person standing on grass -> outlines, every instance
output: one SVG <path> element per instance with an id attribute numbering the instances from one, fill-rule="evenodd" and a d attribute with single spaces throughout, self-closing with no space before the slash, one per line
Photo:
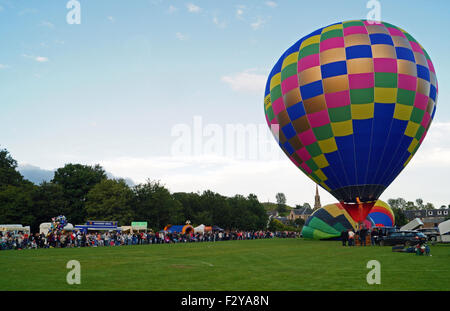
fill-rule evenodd
<path id="1" fill-rule="evenodd" d="M 342 245 L 345 246 L 347 245 L 348 237 L 349 239 L 348 232 L 347 230 L 343 230 L 341 233 L 341 235 Z"/>
<path id="2" fill-rule="evenodd" d="M 364 225 L 360 231 L 360 235 L 359 233 L 361 244 L 361 246 L 366 246 L 367 229 L 366 229 Z"/>
<path id="3" fill-rule="evenodd" d="M 348 235 L 348 245 L 350 246 L 354 246 L 354 241 L 355 233 L 350 229 L 349 228 Z"/>

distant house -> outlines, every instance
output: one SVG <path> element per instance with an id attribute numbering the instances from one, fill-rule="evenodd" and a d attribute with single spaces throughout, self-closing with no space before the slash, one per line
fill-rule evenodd
<path id="1" fill-rule="evenodd" d="M 311 208 L 307 208 L 303 207 L 301 208 L 295 209 L 291 210 L 291 211 L 287 218 L 291 221 L 295 221 L 296 219 L 301 218 L 306 221 L 307 218 L 312 214 L 313 210 Z"/>
<path id="2" fill-rule="evenodd" d="M 273 217 L 273 219 L 277 219 L 278 220 L 284 224 L 287 224 L 289 220 L 288 217 L 276 216 L 277 217 Z"/>
<path id="3" fill-rule="evenodd" d="M 415 218 L 420 218 L 424 224 L 424 227 L 436 227 L 438 223 L 439 223 L 445 220 L 445 218 L 449 216 L 449 210 L 447 209 L 434 209 L 430 210 L 410 210 L 404 211 L 405 215 L 409 222 Z"/>
<path id="4" fill-rule="evenodd" d="M 269 218 L 278 217 L 279 215 L 278 211 L 274 210 L 272 211 L 268 211 L 266 212 Z"/>

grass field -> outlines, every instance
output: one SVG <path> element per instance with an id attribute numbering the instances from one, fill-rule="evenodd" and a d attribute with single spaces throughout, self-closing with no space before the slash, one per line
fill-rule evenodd
<path id="1" fill-rule="evenodd" d="M 273 290 L 277 291 L 316 290 L 450 290 L 450 245 L 441 245 L 431 246 L 432 257 L 420 256 L 404 253 L 393 253 L 390 247 L 342 247 L 339 242 L 312 241 L 299 239 L 276 239 L 268 240 L 233 241 L 210 243 L 128 246 L 118 247 L 0 251 L 0 290 L 184 290 Z M 377 259 L 381 264 L 381 285 L 368 285 L 365 278 L 369 270 L 366 266 L 367 261 Z M 67 262 L 74 259 L 81 263 L 81 285 L 67 285 L 66 276 L 69 271 L 66 267 Z"/>

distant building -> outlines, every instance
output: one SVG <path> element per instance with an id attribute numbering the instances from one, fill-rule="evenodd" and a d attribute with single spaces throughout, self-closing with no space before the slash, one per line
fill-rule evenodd
<path id="1" fill-rule="evenodd" d="M 296 219 L 301 218 L 305 220 L 312 214 L 313 210 L 311 208 L 305 207 L 307 208 L 303 207 L 302 208 L 292 209 L 290 213 L 287 218 L 291 221 L 295 221 Z"/>
<path id="2" fill-rule="evenodd" d="M 314 209 L 313 209 L 314 211 L 321 208 L 322 206 L 321 207 L 320 196 L 318 190 L 318 186 L 316 183 L 316 191 L 315 198 Z"/>
<path id="3" fill-rule="evenodd" d="M 278 217 L 279 215 L 278 211 L 274 210 L 272 211 L 268 211 L 266 212 L 269 218 Z"/>
<path id="4" fill-rule="evenodd" d="M 444 221 L 447 216 L 448 218 L 449 214 L 449 210 L 447 209 L 434 209 L 430 210 L 410 210 L 404 211 L 404 213 L 408 221 L 410 221 L 416 218 L 420 218 L 424 224 L 424 227 L 428 228 L 431 227 L 436 227 L 439 223 Z"/>
<path id="5" fill-rule="evenodd" d="M 273 217 L 273 219 L 277 219 L 278 220 L 284 224 L 288 224 L 289 219 L 287 218 L 289 217 L 277 216 L 275 217 Z"/>

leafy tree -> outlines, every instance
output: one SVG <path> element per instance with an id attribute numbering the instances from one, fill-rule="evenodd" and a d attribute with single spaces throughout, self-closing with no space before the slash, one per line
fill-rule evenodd
<path id="1" fill-rule="evenodd" d="M 431 210 L 435 209 L 434 205 L 431 203 L 427 202 L 425 206 L 423 208 L 426 210 Z"/>
<path id="2" fill-rule="evenodd" d="M 64 191 L 62 186 L 57 184 L 46 182 L 44 182 L 40 184 L 40 186 L 36 187 L 33 196 L 33 210 L 36 211 L 35 218 L 36 216 L 36 226 L 38 226 L 44 222 L 50 222 L 52 217 L 64 214 L 67 209 L 67 201 L 64 196 Z"/>
<path id="3" fill-rule="evenodd" d="M 288 210 L 286 206 L 286 197 L 284 193 L 277 193 L 276 196 L 277 207 L 277 211 L 281 214 L 283 214 L 287 212 Z"/>
<path id="4" fill-rule="evenodd" d="M 170 224 L 183 224 L 186 219 L 184 219 L 182 211 L 182 206 L 180 202 L 174 198 L 166 188 L 158 182 L 149 180 L 144 184 L 140 184 L 132 188 L 134 195 L 134 214 L 137 220 L 142 221 L 147 221 L 150 227 L 159 230 Z"/>
<path id="5" fill-rule="evenodd" d="M 280 231 L 284 231 L 285 227 L 285 226 L 282 222 L 277 219 L 271 219 L 271 221 L 269 223 L 268 230 L 273 232 Z"/>
<path id="6" fill-rule="evenodd" d="M 396 198 L 398 199 L 389 199 L 387 203 L 389 204 L 392 209 L 397 208 L 404 210 L 406 209 L 407 203 L 405 199 L 401 198 Z"/>
<path id="7" fill-rule="evenodd" d="M 22 185 L 24 181 L 23 177 L 17 170 L 17 161 L 10 156 L 9 152 L 5 149 L 1 149 L 0 152 L 0 188 L 7 185 L 16 186 Z"/>
<path id="8" fill-rule="evenodd" d="M 406 205 L 405 210 L 417 210 L 418 208 L 419 207 L 415 206 L 414 202 L 410 201 L 406 202 Z"/>
<path id="9" fill-rule="evenodd" d="M 306 221 L 302 218 L 298 218 L 296 219 L 295 219 L 294 223 L 297 227 L 301 227 L 304 226 L 305 222 Z"/>
<path id="10" fill-rule="evenodd" d="M 64 213 L 70 222 L 75 223 L 81 223 L 86 220 L 86 216 L 85 204 L 87 195 L 94 186 L 107 178 L 104 169 L 99 165 L 92 166 L 77 164 L 67 164 L 63 167 L 56 170 L 52 182 L 63 187 L 64 195 L 67 202 L 66 209 Z"/>
<path id="11" fill-rule="evenodd" d="M 126 183 L 123 179 L 116 180 L 106 179 L 95 185 L 89 192 L 87 196 L 86 206 L 85 207 L 88 218 L 94 220 L 111 220 L 118 221 L 120 225 L 129 225 L 133 219 L 133 212 L 132 207 L 133 193 Z"/>
<path id="12" fill-rule="evenodd" d="M 416 199 L 417 208 L 420 210 L 426 209 L 425 208 L 425 207 L 423 203 L 423 200 L 421 198 L 417 198 L 419 199 Z"/>
<path id="13" fill-rule="evenodd" d="M 396 226 L 400 226 L 400 227 L 408 223 L 408 221 L 405 214 L 403 210 L 399 208 L 392 208 L 394 214 L 395 220 L 395 222 Z"/>
<path id="14" fill-rule="evenodd" d="M 19 186 L 7 185 L 2 187 L 2 191 L 0 191 L 0 223 L 5 224 L 17 224 L 30 225 L 34 231 L 36 228 L 36 215 L 40 212 L 34 208 L 33 201 L 33 194 L 36 187 L 32 183 Z"/>

